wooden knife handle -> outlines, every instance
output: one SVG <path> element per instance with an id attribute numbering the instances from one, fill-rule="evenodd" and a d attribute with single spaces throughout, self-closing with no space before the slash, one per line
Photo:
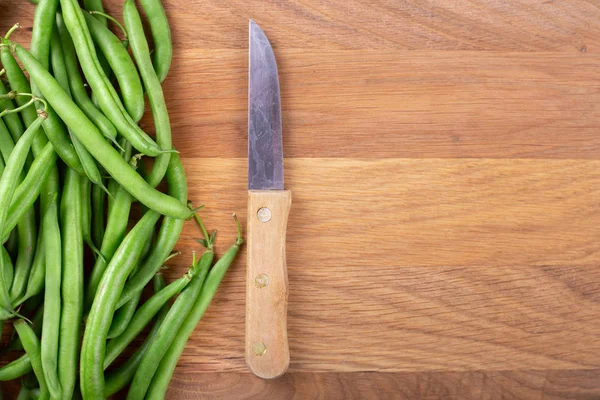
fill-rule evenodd
<path id="1" fill-rule="evenodd" d="M 288 284 L 286 258 L 286 233 L 288 217 L 291 204 L 291 192 L 284 190 L 267 190 L 265 191 L 249 191 L 248 207 L 247 246 L 246 311 L 246 362 L 250 370 L 256 375 L 265 379 L 271 379 L 283 375 L 288 367 L 290 358 L 289 353 L 287 331 L 287 316 Z"/>

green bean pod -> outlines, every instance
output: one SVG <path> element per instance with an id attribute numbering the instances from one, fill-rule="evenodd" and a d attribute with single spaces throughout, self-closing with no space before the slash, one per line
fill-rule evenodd
<path id="1" fill-rule="evenodd" d="M 0 369 L 0 381 L 6 381 L 15 379 L 19 378 L 32 370 L 32 366 L 30 358 L 28 354 L 24 354 L 24 355 L 20 357 L 9 363 Z"/>
<path id="2" fill-rule="evenodd" d="M 149 49 L 141 19 L 133 0 L 125 0 L 123 7 L 123 17 L 132 53 L 137 64 L 148 98 L 149 103 L 151 108 L 155 127 L 157 144 L 163 149 L 172 149 L 171 130 L 169 116 L 164 97 L 160 81 L 153 67 Z M 169 165 L 171 153 L 166 153 L 158 156 L 155 161 L 150 174 L 147 180 L 150 185 L 157 186 L 162 180 Z M 170 43 L 170 37 L 166 40 Z"/>
<path id="3" fill-rule="evenodd" d="M 24 320 L 18 320 L 13 324 L 23 344 L 24 349 L 29 357 L 33 371 L 39 383 L 40 391 L 40 399 L 48 399 L 49 395 L 48 388 L 45 379 L 41 359 L 41 345 L 39 340 L 33 331 Z"/>
<path id="4" fill-rule="evenodd" d="M 104 376 L 102 367 L 104 362 L 106 345 L 106 338 L 119 296 L 127 278 L 135 265 L 139 260 L 144 245 L 143 239 L 147 237 L 158 220 L 160 215 L 153 211 L 148 211 L 127 235 L 112 258 L 103 276 L 87 320 L 81 352 L 80 385 L 82 394 L 86 400 L 97 399 L 104 399 Z"/>
<path id="5" fill-rule="evenodd" d="M 30 391 L 27 387 L 23 386 L 21 386 L 21 388 L 17 397 L 17 400 L 30 400 L 32 395 L 31 395 Z M 38 0 L 33 0 L 34 4 Z"/>
<path id="6" fill-rule="evenodd" d="M 178 240 L 183 228 L 184 220 L 165 217 L 159 230 L 155 244 L 150 254 L 139 269 L 128 281 L 119 300 L 117 307 L 121 307 L 133 297 L 137 293 L 141 292 L 146 285 L 150 281 L 160 268 L 173 249 Z M 167 170 L 167 178 L 169 194 L 183 203 L 187 202 L 187 183 L 184 169 L 179 155 L 173 154 L 170 159 L 169 167 Z"/>
<path id="7" fill-rule="evenodd" d="M 60 333 L 58 347 L 58 375 L 63 397 L 67 399 L 71 399 L 75 388 L 77 379 L 81 323 L 83 312 L 84 266 L 82 216 L 83 212 L 81 192 L 82 181 L 86 180 L 85 177 L 80 177 L 74 170 L 67 169 L 61 206 L 62 260 L 63 258 L 61 287 L 62 303 L 60 318 Z"/>
<path id="8" fill-rule="evenodd" d="M 214 256 L 215 255 L 210 249 L 203 254 L 198 264 L 200 269 L 200 274 L 192 280 L 190 284 L 183 290 L 174 303 L 145 354 L 132 381 L 126 400 L 143 399 L 150 385 L 156 370 L 161 360 L 173 341 L 179 329 L 184 322 L 201 290 Z"/>
<path id="9" fill-rule="evenodd" d="M 8 81 L 11 88 L 19 93 L 31 93 L 32 89 L 27 78 L 8 47 L 2 47 L 0 50 L 0 59 L 5 70 Z M 32 145 L 33 154 L 36 156 L 41 152 L 48 140 L 41 129 L 40 129 L 34 138 Z M 20 113 L 25 127 L 31 125 L 37 118 L 37 113 L 35 107 L 30 106 L 23 109 Z M 15 100 L 17 106 L 22 107 L 30 100 L 22 96 L 18 96 Z"/>
<path id="10" fill-rule="evenodd" d="M 12 199 L 5 227 L 2 233 L 2 241 L 5 241 L 18 222 L 29 210 L 40 195 L 42 188 L 47 182 L 50 176 L 54 170 L 53 166 L 56 161 L 57 156 L 51 143 L 47 143 L 43 150 L 34 160 L 25 178 L 16 189 Z"/>
<path id="11" fill-rule="evenodd" d="M 141 0 L 141 4 L 147 16 L 154 42 L 154 68 L 161 83 L 166 77 L 171 66 L 173 48 L 171 38 L 170 26 L 165 12 L 160 0 Z"/>
<path id="12" fill-rule="evenodd" d="M 146 394 L 146 398 L 155 400 L 164 399 L 170 381 L 178 361 L 182 353 L 189 338 L 195 329 L 205 312 L 213 298 L 224 276 L 237 255 L 240 247 L 243 242 L 241 235 L 241 230 L 238 222 L 238 237 L 236 242 L 219 260 L 210 271 L 200 293 L 186 317 L 169 348 L 162 358 L 153 377 L 150 385 Z"/>
<path id="13" fill-rule="evenodd" d="M 141 293 L 138 294 L 122 307 L 116 310 L 111 323 L 111 326 L 107 335 L 107 339 L 111 339 L 117 337 L 122 334 L 124 330 L 128 327 L 134 314 L 135 313 L 141 297 Z M 152 247 L 155 230 L 153 229 L 145 241 L 145 245 L 141 255 L 140 260 L 144 260 L 148 254 L 151 247 Z M 132 272 L 132 274 L 139 269 L 141 263 L 137 263 Z"/>
<path id="14" fill-rule="evenodd" d="M 1 247 L 3 262 L 2 266 L 3 268 L 1 272 L 2 272 L 5 282 L 12 282 L 14 274 L 14 267 L 9 253 L 5 247 L 4 246 L 0 246 Z"/>
<path id="15" fill-rule="evenodd" d="M 56 317 L 61 315 L 62 248 L 59 224 L 58 200 L 54 199 L 44 214 L 43 225 L 44 245 L 46 268 L 44 310 L 43 324 L 41 342 L 41 357 L 44 375 L 51 397 L 57 399 L 62 398 L 62 391 L 58 375 L 58 355 L 60 331 L 60 319 Z"/>
<path id="16" fill-rule="evenodd" d="M 11 282 L 9 290 L 9 295 L 12 301 L 23 295 L 26 287 L 28 277 L 31 267 L 35 250 L 36 238 L 36 227 L 35 210 L 30 207 L 18 222 L 18 241 L 17 256 L 14 268 L 14 276 L 5 282 Z M 14 148 L 14 142 L 3 121 L 0 119 L 0 151 L 5 161 L 9 159 L 10 155 Z M 25 175 L 23 170 L 21 177 Z"/>
<path id="17" fill-rule="evenodd" d="M 0 179 L 0 193 L 3 193 L 0 197 L 0 232 L 3 232 L 11 200 L 13 196 L 18 180 L 31 146 L 34 137 L 41 124 L 43 117 L 39 117 L 31 125 L 16 144 L 6 163 L 5 169 Z M 0 307 L 6 311 L 13 312 L 8 289 L 9 290 L 10 285 L 2 277 L 0 280 Z M 2 257 L 0 257 L 0 263 L 3 263 Z"/>
<path id="18" fill-rule="evenodd" d="M 17 113 L 10 113 L 3 116 L 2 118 L 13 140 L 13 141 L 17 141 L 24 132 L 24 127 L 22 121 Z M 0 110 L 11 109 L 15 109 L 13 102 L 9 99 L 0 99 Z M 8 92 L 5 87 L 3 82 L 0 79 L 0 95 L 6 95 Z"/>
<path id="19" fill-rule="evenodd" d="M 192 215 L 191 211 L 182 203 L 178 200 L 162 193 L 152 187 L 120 157 L 118 152 L 107 142 L 95 126 L 72 101 L 56 81 L 39 63 L 28 51 L 18 44 L 13 44 L 18 57 L 28 70 L 29 74 L 37 79 L 39 87 L 50 104 L 61 105 L 57 109 L 62 119 L 69 127 L 87 149 L 102 165 L 111 176 L 123 186 L 127 188 L 128 192 L 149 208 L 167 216 L 184 219 Z"/>
<path id="20" fill-rule="evenodd" d="M 40 227 L 34 260 L 29 277 L 26 292 L 21 298 L 13 302 L 13 306 L 15 307 L 21 304 L 27 300 L 35 296 L 40 294 L 44 287 L 45 281 L 45 253 L 42 230 Z"/>
<path id="21" fill-rule="evenodd" d="M 93 40 L 99 47 L 109 64 L 117 79 L 123 100 L 124 106 L 128 113 L 136 123 L 142 118 L 144 111 L 144 91 L 136 68 L 126 48 L 117 36 L 91 14 L 83 13 Z"/>
<path id="22" fill-rule="evenodd" d="M 37 230 L 35 212 L 35 208 L 30 208 L 19 222 L 18 227 L 19 240 L 18 253 L 15 265 L 14 275 L 9 292 L 11 302 L 22 296 L 25 292 L 35 253 L 35 247 L 37 240 Z"/>
<path id="23" fill-rule="evenodd" d="M 132 197 L 123 187 L 119 187 L 115 198 L 113 207 L 111 207 L 106 226 L 106 229 L 100 250 L 104 258 L 97 258 L 86 288 L 85 299 L 85 309 L 89 310 L 95 297 L 97 289 L 101 281 L 107 267 L 108 263 L 116 252 L 125 236 L 132 202 Z"/>
<path id="24" fill-rule="evenodd" d="M 156 315 L 155 322 L 144 343 L 126 362 L 106 375 L 105 395 L 108 397 L 116 393 L 125 387 L 133 378 L 141 360 L 162 322 L 168 313 L 169 305 L 167 300 Z M 162 274 L 156 274 L 153 279 L 153 284 L 155 295 L 165 288 L 166 285 Z"/>
<path id="25" fill-rule="evenodd" d="M 95 94 L 101 108 L 108 119 L 112 122 L 119 133 L 130 141 L 134 147 L 144 154 L 151 156 L 156 156 L 168 150 L 161 150 L 152 139 L 143 131 L 126 111 L 120 100 L 116 91 L 102 70 L 95 51 L 92 38 L 83 13 L 76 0 L 61 0 L 62 11 L 65 23 L 73 40 L 81 66 L 88 83 Z"/>
<path id="26" fill-rule="evenodd" d="M 192 279 L 194 275 L 198 275 L 200 267 L 192 266 L 186 274 L 173 282 L 145 302 L 136 312 L 128 327 L 122 334 L 108 342 L 106 349 L 106 355 L 104 361 L 104 369 L 108 368 L 112 363 L 122 352 L 141 332 L 151 320 L 163 307 L 173 297 L 184 289 Z"/>
<path id="27" fill-rule="evenodd" d="M 33 91 L 20 66 L 13 56 L 8 47 L 2 47 L 0 50 L 0 58 L 4 67 L 11 89 L 21 93 L 32 93 Z M 32 40 L 30 44 L 33 54 L 39 57 L 44 63 L 39 61 L 41 68 L 47 71 L 49 63 L 49 42 L 51 33 L 47 32 L 47 37 L 40 33 L 41 25 L 47 26 L 47 17 L 44 13 L 43 24 L 38 24 L 34 21 L 35 28 L 32 33 Z M 40 205 L 42 209 L 47 208 L 55 193 L 57 192 L 59 184 L 58 171 L 53 162 L 47 165 L 47 176 L 40 194 Z M 35 135 L 31 148 L 33 153 L 36 157 L 44 151 L 48 142 L 43 130 L 38 128 Z M 35 107 L 27 107 L 20 112 L 26 129 L 37 120 L 37 112 Z M 22 96 L 17 96 L 16 100 L 17 106 L 23 106 L 26 101 Z M 52 19 L 49 23 L 53 24 L 54 18 L 52 13 Z M 52 6 L 50 3 L 50 9 L 47 13 L 52 12 Z M 44 7 L 48 7 L 48 2 L 44 2 Z M 36 7 L 36 18 L 38 14 L 38 7 Z"/>
<path id="28" fill-rule="evenodd" d="M 38 337 L 41 336 L 41 330 L 43 323 L 43 304 L 37 306 L 37 309 L 34 314 L 31 318 L 31 324 L 32 328 Z M 7 347 L 7 349 L 14 351 L 19 351 L 23 350 L 22 344 L 17 334 L 13 331 L 13 336 Z M 30 305 L 27 301 L 21 310 L 21 312 L 25 313 L 25 306 Z M 36 300 L 35 297 L 29 300 Z"/>
<path id="29" fill-rule="evenodd" d="M 75 102 L 88 117 L 98 128 L 107 139 L 114 141 L 117 135 L 115 127 L 93 103 L 87 93 L 84 83 L 80 74 L 74 45 L 65 24 L 61 14 L 57 14 L 57 27 L 59 34 L 65 59 L 65 64 L 72 96 Z"/>
<path id="30" fill-rule="evenodd" d="M 102 5 L 102 0 L 83 0 L 83 5 L 85 10 L 88 11 L 95 11 L 104 12 L 103 3 Z M 106 26 L 107 25 L 107 21 L 105 17 L 101 15 L 95 14 L 94 13 L 94 17 L 104 25 Z"/>
<path id="31" fill-rule="evenodd" d="M 105 228 L 104 222 L 106 193 L 103 189 L 96 185 L 92 187 L 91 199 L 92 203 L 91 239 L 91 241 L 96 248 L 100 248 L 103 240 Z"/>

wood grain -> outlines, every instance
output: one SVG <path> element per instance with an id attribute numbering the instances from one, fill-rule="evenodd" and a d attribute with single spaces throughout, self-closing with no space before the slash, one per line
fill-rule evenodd
<path id="1" fill-rule="evenodd" d="M 329 373 L 323 374 L 297 373 L 287 374 L 280 379 L 272 381 L 261 380 L 248 374 L 225 373 L 217 374 L 200 374 L 181 370 L 174 379 L 168 393 L 168 398 L 177 399 L 204 399 L 209 400 L 232 399 L 269 399 L 292 400 L 319 399 L 344 400 L 381 399 L 398 400 L 415 399 L 430 400 L 439 399 L 462 400 L 503 399 L 542 399 L 565 400 L 569 399 L 590 400 L 600 398 L 597 381 L 600 370 L 559 371 L 499 371 L 495 372 L 483 371 L 460 372 L 406 373 Z"/>
<path id="2" fill-rule="evenodd" d="M 181 152 L 189 178 L 190 198 L 206 207 L 201 213 L 210 229 L 218 228 L 217 254 L 221 254 L 236 238 L 231 211 L 246 219 L 247 51 L 247 22 L 250 17 L 262 26 L 274 46 L 280 72 L 283 111 L 286 188 L 294 192 L 294 206 L 289 220 L 287 250 L 290 291 L 288 319 L 291 371 L 276 381 L 264 381 L 250 375 L 244 361 L 245 247 L 240 253 L 181 358 L 167 398 L 346 399 L 600 399 L 600 219 L 600 68 L 600 3 L 592 1 L 471 0 L 457 3 L 439 0 L 363 1 L 163 0 L 172 24 L 175 52 L 173 68 L 164 85 L 176 146 Z M 14 37 L 23 44 L 29 41 L 33 6 L 23 0 L 3 0 L 0 32 L 19 20 L 26 28 Z M 170 281 L 183 273 L 200 234 L 191 222 L 186 225 L 178 247 L 183 253 L 165 274 Z M 119 18 L 122 1 L 104 0 L 107 10 Z M 142 122 L 146 131 L 154 130 L 149 115 Z"/>
<path id="3" fill-rule="evenodd" d="M 256 375 L 265 379 L 273 379 L 282 375 L 287 371 L 290 361 L 287 327 L 287 313 L 289 289 L 286 256 L 286 243 L 288 219 L 293 196 L 289 190 L 250 190 L 248 194 L 247 233 L 246 301 L 245 328 L 245 357 L 247 366 Z"/>

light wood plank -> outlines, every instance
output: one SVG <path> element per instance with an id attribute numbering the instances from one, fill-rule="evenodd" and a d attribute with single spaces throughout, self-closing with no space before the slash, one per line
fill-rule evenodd
<path id="1" fill-rule="evenodd" d="M 287 184 L 296 199 L 290 213 L 287 250 L 290 288 L 288 329 L 292 372 L 339 371 L 392 371 L 551 369 L 574 369 L 597 368 L 600 363 L 598 288 L 600 278 L 598 241 L 599 231 L 599 161 L 565 160 L 371 160 L 293 159 L 285 163 Z M 181 365 L 203 372 L 245 371 L 244 340 L 245 255 L 243 250 L 181 359 Z M 210 228 L 219 227 L 218 251 L 223 252 L 236 235 L 230 211 L 238 211 L 244 217 L 246 194 L 245 182 L 238 178 L 245 172 L 245 160 L 209 159 L 184 159 L 191 180 L 190 197 L 212 205 L 201 212 Z M 187 253 L 176 262 L 176 276 L 183 271 L 183 263 L 199 234 L 193 224 L 187 225 L 180 245 Z"/>
<path id="2" fill-rule="evenodd" d="M 269 36 L 276 47 L 299 48 L 357 49 L 450 50 L 539 51 L 555 50 L 568 52 L 597 51 L 600 44 L 600 8 L 596 2 L 581 0 L 540 2 L 529 0 L 496 1 L 492 0 L 472 0 L 465 2 L 449 2 L 442 0 L 407 0 L 399 1 L 383 0 L 361 1 L 331 0 L 327 1 L 307 0 L 266 1 L 262 0 L 194 0 L 185 2 L 166 0 L 164 2 L 172 28 L 174 41 L 179 49 L 188 48 L 247 48 L 247 20 L 252 18 L 264 27 L 269 27 Z M 9 6 L 3 9 L 3 20 L 19 20 L 30 27 L 33 6 L 21 0 L 4 0 Z M 105 7 L 108 12 L 120 18 L 122 2 L 118 0 L 104 0 Z"/>
<path id="3" fill-rule="evenodd" d="M 248 374 L 225 373 L 219 374 L 199 374 L 178 369 L 166 399 L 195 399 L 200 398 L 208 400 L 231 399 L 267 399 L 290 400 L 321 399 L 335 400 L 392 399 L 396 400 L 415 399 L 430 400 L 445 399 L 466 400 L 497 399 L 542 399 L 565 400 L 569 399 L 588 400 L 600 398 L 600 370 L 564 371 L 538 371 L 464 372 L 460 373 L 434 372 L 425 374 L 419 373 L 323 373 L 319 374 L 299 373 L 288 374 L 276 381 L 267 381 L 258 379 Z"/>

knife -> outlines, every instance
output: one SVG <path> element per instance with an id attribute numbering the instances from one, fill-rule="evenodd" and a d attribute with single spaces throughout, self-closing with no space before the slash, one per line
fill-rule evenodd
<path id="1" fill-rule="evenodd" d="M 288 284 L 286 258 L 286 233 L 288 216 L 291 204 L 291 192 L 284 189 L 281 108 L 277 65 L 271 45 L 265 34 L 255 22 L 250 19 L 249 26 L 249 95 L 248 118 L 248 197 L 246 307 L 246 335 L 245 352 L 247 365 L 254 374 L 265 379 L 275 378 L 285 373 L 290 363 L 287 332 L 287 316 Z"/>

